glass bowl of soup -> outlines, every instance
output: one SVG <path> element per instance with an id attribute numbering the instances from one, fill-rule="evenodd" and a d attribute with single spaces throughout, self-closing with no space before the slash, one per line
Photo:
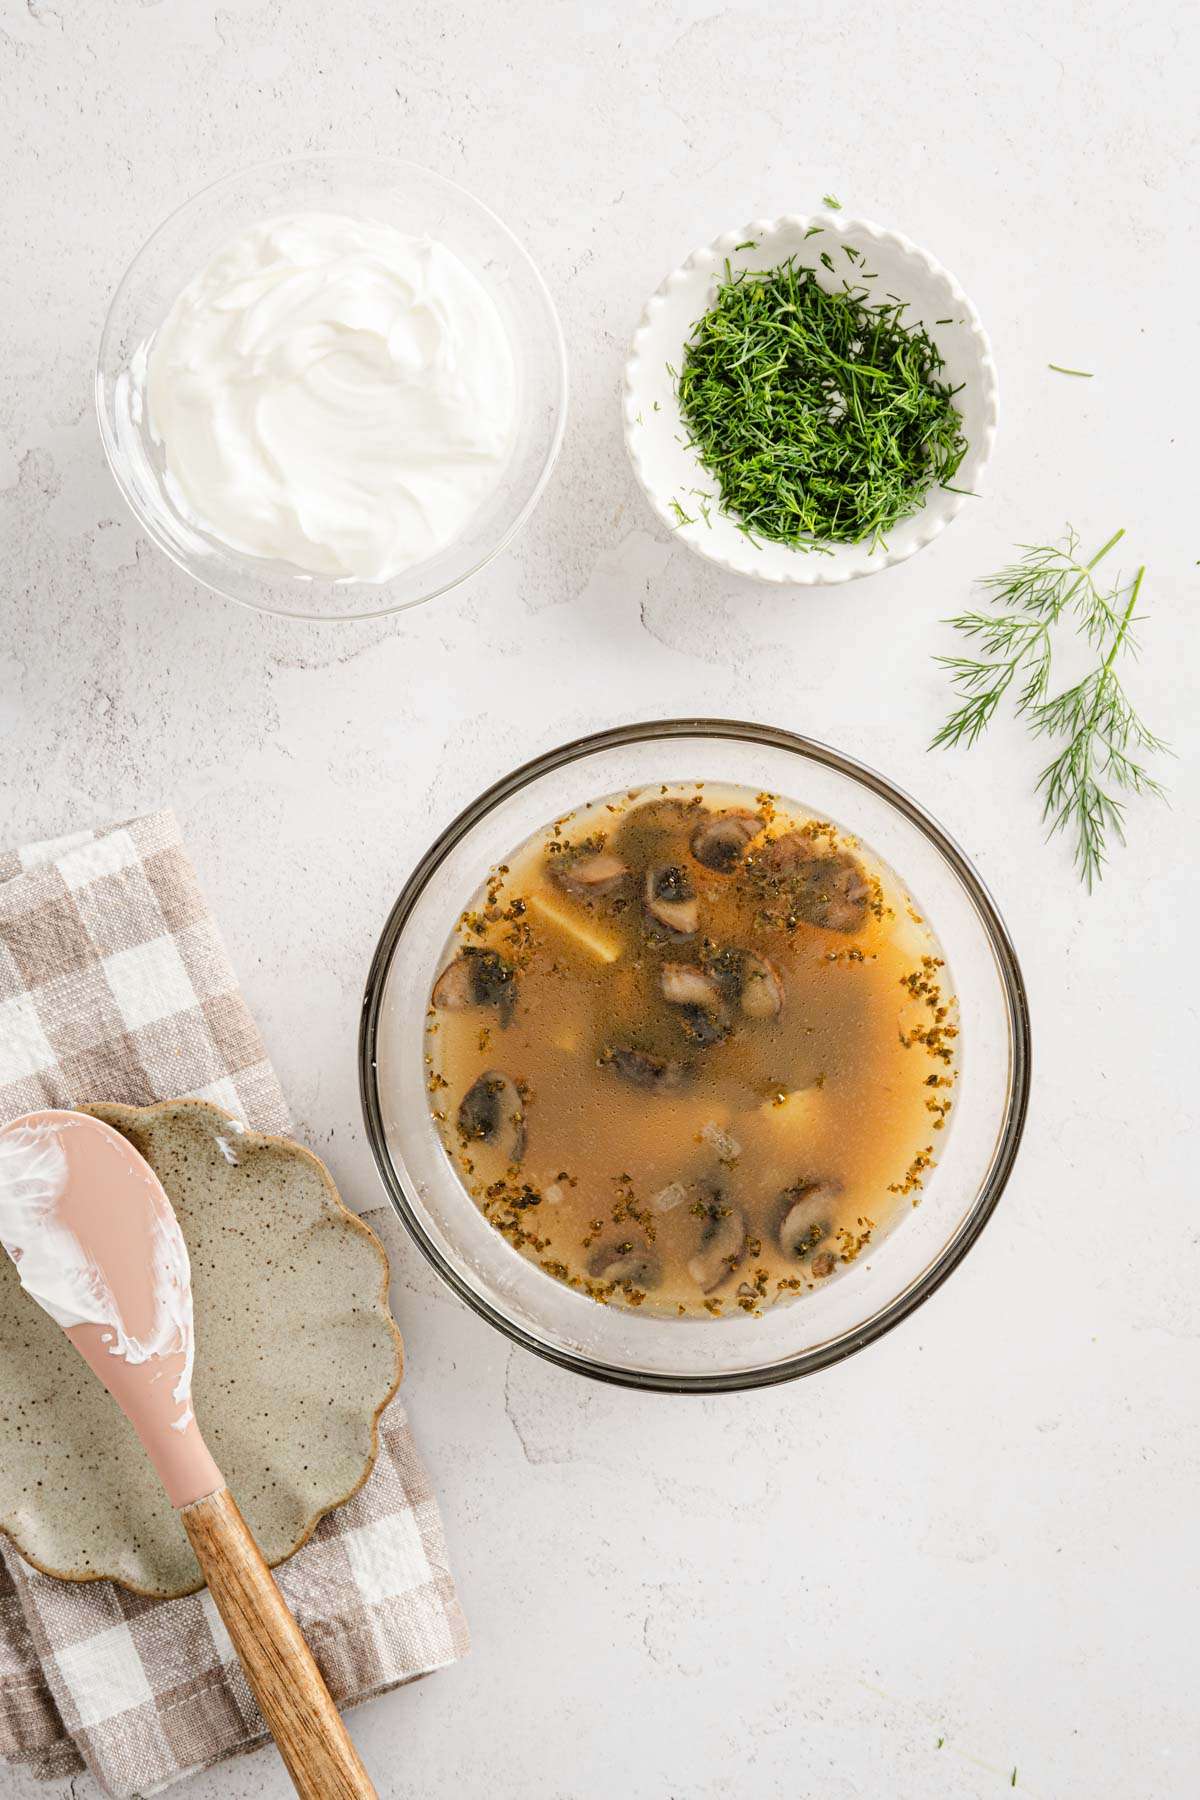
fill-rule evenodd
<path id="1" fill-rule="evenodd" d="M 1017 958 L 997 908 L 961 851 L 920 807 L 881 776 L 833 749 L 766 725 L 685 719 L 616 728 L 561 746 L 499 780 L 453 822 L 413 871 L 386 923 L 369 973 L 359 1047 L 366 1128 L 386 1191 L 414 1240 L 451 1288 L 509 1338 L 581 1375 L 669 1391 L 749 1388 L 815 1371 L 872 1342 L 919 1305 L 963 1258 L 998 1202 L 1017 1153 L 1027 1104 L 1030 1053 L 1027 1003 Z"/>

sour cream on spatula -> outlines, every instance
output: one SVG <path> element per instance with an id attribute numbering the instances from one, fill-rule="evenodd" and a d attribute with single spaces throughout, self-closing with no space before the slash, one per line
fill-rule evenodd
<path id="1" fill-rule="evenodd" d="M 194 1334 L 190 1268 L 185 1242 L 169 1198 L 151 1166 L 122 1134 L 96 1117 L 66 1110 L 50 1109 L 23 1116 L 0 1129 L 0 1242 L 14 1262 L 23 1289 L 55 1319 L 136 1429 L 194 1550 L 203 1577 L 299 1795 L 331 1800 L 378 1800 L 309 1649 L 200 1433 L 191 1402 Z M 247 1353 L 253 1349 L 254 1322 L 248 1323 Z"/>
<path id="2" fill-rule="evenodd" d="M 150 1166 L 120 1133 L 96 1118 L 68 1111 L 50 1110 L 25 1116 L 0 1130 L 0 1243 L 15 1263 L 21 1286 L 55 1320 L 121 1406 L 139 1434 L 174 1505 L 188 1504 L 219 1486 L 222 1481 L 196 1425 L 191 1396 L 194 1338 L 190 1265 L 184 1239 L 168 1197 Z"/>
<path id="3" fill-rule="evenodd" d="M 378 583 L 430 557 L 459 537 L 493 492 L 512 448 L 516 418 L 516 374 L 509 340 L 494 302 L 472 271 L 444 245 L 365 219 L 309 212 L 260 222 L 228 241 L 180 293 L 149 346 L 147 400 L 150 430 L 161 448 L 171 497 L 191 521 L 236 551 L 283 561 L 311 575 Z"/>

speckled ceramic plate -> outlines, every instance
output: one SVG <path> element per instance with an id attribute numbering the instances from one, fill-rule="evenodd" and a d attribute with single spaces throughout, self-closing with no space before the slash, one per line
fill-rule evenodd
<path id="1" fill-rule="evenodd" d="M 387 1306 L 387 1257 L 373 1233 L 343 1206 L 325 1166 L 298 1144 L 245 1131 L 211 1104 L 178 1100 L 146 1108 L 100 1105 L 86 1108 L 122 1132 L 153 1165 L 176 1209 L 191 1255 L 196 1322 L 195 1405 L 202 1430 L 269 1563 L 281 1562 L 306 1540 L 319 1520 L 364 1482 L 377 1452 L 377 1420 L 401 1379 L 402 1343 Z M 58 1328 L 20 1288 L 14 1267 L 0 1255 L 0 1524 L 26 1558 L 45 1571 L 74 1581 L 108 1577 L 141 1593 L 176 1597 L 201 1585 L 189 1545 L 131 1427 Z"/>

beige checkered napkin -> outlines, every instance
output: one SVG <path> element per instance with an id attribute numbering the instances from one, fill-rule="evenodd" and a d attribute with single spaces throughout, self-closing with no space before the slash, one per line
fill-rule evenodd
<path id="1" fill-rule="evenodd" d="M 31 1109 L 103 1100 L 139 1104 L 186 1094 L 206 1097 L 264 1130 L 287 1130 L 285 1103 L 185 854 L 173 815 L 164 813 L 0 856 L 0 1122 Z M 72 1584 L 38 1574 L 0 1537 L 0 1755 L 54 1778 L 88 1767 L 114 1796 L 143 1795 L 264 1740 L 262 1721 L 207 1592 L 170 1602 L 145 1600 L 106 1582 Z M 398 1400 L 383 1415 L 378 1462 L 361 1490 L 320 1524 L 312 1540 L 279 1571 L 279 1580 L 339 1704 L 347 1706 L 457 1659 L 467 1648 L 466 1628 L 449 1573 L 440 1517 Z"/>
<path id="2" fill-rule="evenodd" d="M 264 1131 L 285 1132 L 289 1125 L 285 1102 L 181 843 L 175 818 L 168 812 L 0 855 L 0 1121 L 40 1107 L 104 1100 L 138 1104 L 193 1094 L 225 1107 Z"/>

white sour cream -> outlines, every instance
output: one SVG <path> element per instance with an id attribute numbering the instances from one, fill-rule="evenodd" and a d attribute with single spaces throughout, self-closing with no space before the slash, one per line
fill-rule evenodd
<path id="1" fill-rule="evenodd" d="M 442 243 L 406 235 L 386 224 L 334 214 L 307 213 L 261 222 L 228 241 L 179 295 L 148 349 L 147 401 L 150 430 L 161 447 L 173 500 L 189 519 L 235 550 L 288 562 L 309 574 L 379 583 L 444 548 L 461 534 L 496 485 L 513 442 L 516 413 L 516 377 L 510 345 L 495 304 L 472 272 Z"/>
<path id="2" fill-rule="evenodd" d="M 17 1122 L 0 1133 L 0 1243 L 14 1262 L 21 1287 L 64 1329 L 91 1324 L 105 1329 L 108 1352 L 133 1364 L 178 1354 L 184 1359 L 173 1395 L 181 1410 L 170 1426 L 181 1433 L 193 1418 L 191 1400 L 194 1342 L 190 1260 L 175 1214 L 148 1168 L 118 1135 L 86 1117 L 74 1122 L 69 1116 L 54 1123 Z M 94 1245 L 84 1243 L 62 1211 L 72 1179 L 86 1190 L 97 1214 L 103 1213 L 100 1189 L 115 1189 L 123 1211 L 131 1216 L 140 1206 L 146 1217 L 140 1233 L 153 1281 L 154 1317 L 150 1330 L 140 1336 L 128 1327 L 107 1269 L 97 1259 Z M 84 1135 L 80 1151 L 91 1150 L 91 1160 L 72 1171 L 67 1134 Z M 128 1255 L 128 1239 L 113 1240 L 122 1255 Z M 103 1240 L 107 1228 L 100 1224 L 96 1235 Z"/>

